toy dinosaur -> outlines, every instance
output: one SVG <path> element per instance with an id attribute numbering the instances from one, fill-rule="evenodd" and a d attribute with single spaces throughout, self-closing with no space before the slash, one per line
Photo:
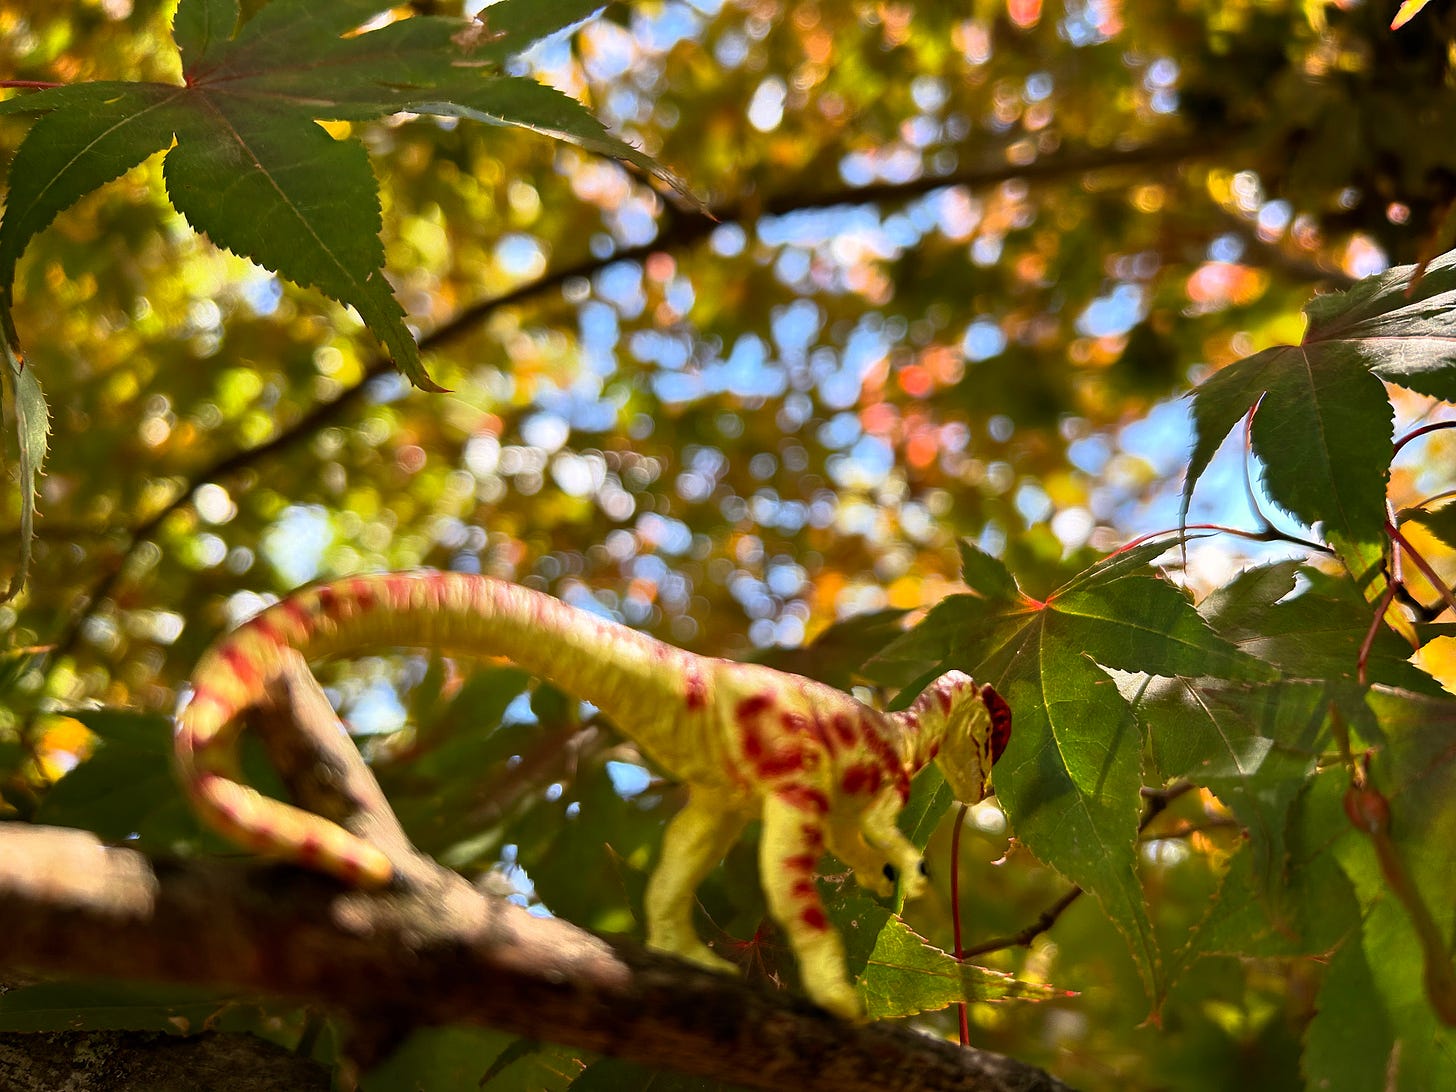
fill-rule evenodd
<path id="1" fill-rule="evenodd" d="M 762 820 L 760 871 L 769 909 L 791 942 L 808 996 L 830 1011 L 853 1018 L 862 1008 L 845 970 L 841 939 L 829 923 L 814 881 L 815 865 L 826 848 L 851 867 L 861 885 L 885 896 L 899 879 L 909 897 L 925 884 L 920 853 L 895 826 L 914 773 L 936 760 L 956 798 L 975 803 L 988 794 L 991 768 L 1009 739 L 1012 713 L 996 691 L 955 670 L 939 677 L 903 712 L 884 714 L 832 687 L 768 667 L 698 656 L 513 583 L 466 573 L 414 572 L 359 576 L 301 590 L 265 610 L 217 642 L 198 663 L 176 737 L 176 761 L 190 801 L 208 824 L 250 850 L 327 872 L 353 885 L 372 887 L 389 884 L 395 871 L 380 849 L 321 816 L 262 795 L 241 781 L 236 760 L 237 714 L 262 697 L 281 669 L 283 650 L 293 647 L 310 659 L 380 647 L 421 646 L 449 653 L 502 656 L 595 706 L 665 771 L 687 784 L 688 802 L 670 823 L 645 898 L 648 945 L 709 968 L 732 969 L 699 939 L 692 922 L 695 891 L 753 817 Z"/>

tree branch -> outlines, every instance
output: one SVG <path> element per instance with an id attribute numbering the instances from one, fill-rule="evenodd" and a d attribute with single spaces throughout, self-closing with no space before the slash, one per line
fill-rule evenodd
<path id="1" fill-rule="evenodd" d="M 1066 151 L 1022 165 L 1003 157 L 942 175 L 929 174 L 903 183 L 882 183 L 824 191 L 816 194 L 786 193 L 741 199 L 701 214 L 669 209 L 657 237 L 644 244 L 623 248 L 605 257 L 582 260 L 521 285 L 504 294 L 477 301 L 419 339 L 422 352 L 436 350 L 464 336 L 495 311 L 559 290 L 572 279 L 588 279 L 616 262 L 644 260 L 652 254 L 696 245 L 724 222 L 750 223 L 758 218 L 847 206 L 901 202 L 941 189 L 956 187 L 976 189 L 1018 179 L 1045 183 L 1101 171 L 1175 164 L 1189 158 L 1207 157 L 1235 146 L 1243 134 L 1236 132 L 1221 140 L 1175 138 L 1166 142 L 1135 147 Z M 55 662 L 69 653 L 93 610 L 113 592 L 138 546 L 153 538 L 167 517 L 190 504 L 195 490 L 204 483 L 221 481 L 289 448 L 343 417 L 363 401 L 370 382 L 395 370 L 389 357 L 377 354 L 365 367 L 361 379 L 329 401 L 319 404 L 264 443 L 223 457 L 188 476 L 173 499 L 129 531 L 127 547 L 102 567 L 104 573 L 90 592 L 79 596 L 69 623 L 55 641 Z"/>
<path id="2" fill-rule="evenodd" d="M 411 1028 L 434 1024 L 478 1024 L 754 1088 L 840 1091 L 958 1089 L 1056 1092 L 1067 1087 L 1042 1071 L 994 1054 L 961 1048 L 891 1025 L 848 1025 L 796 998 L 768 993 L 644 950 L 626 940 L 597 938 L 556 919 L 542 919 L 457 881 L 435 892 L 344 893 L 324 878 L 280 867 L 246 869 L 214 862 L 151 862 L 134 851 L 105 847 L 82 831 L 0 824 L 0 964 L 56 975 L 102 976 L 225 987 L 323 1003 L 370 1028 L 388 1027 L 389 1034 L 355 1046 L 365 1064 L 378 1060 Z"/>

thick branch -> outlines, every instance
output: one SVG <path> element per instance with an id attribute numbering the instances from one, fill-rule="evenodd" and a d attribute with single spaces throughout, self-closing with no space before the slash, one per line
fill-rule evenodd
<path id="1" fill-rule="evenodd" d="M 821 1090 L 1060 1090 L 1066 1087 L 1044 1072 L 997 1055 L 968 1050 L 887 1025 L 849 1026 L 802 1001 L 766 992 L 640 949 L 626 940 L 604 940 L 459 885 L 431 895 L 341 893 L 324 879 L 282 868 L 248 870 L 210 862 L 152 863 L 134 851 L 105 847 L 83 832 L 9 824 L 0 827 L 0 964 L 60 975 L 105 976 L 217 986 L 321 1002 L 373 1028 L 385 1019 L 399 1036 L 415 1025 L 474 1023 L 755 1088 Z"/>
<path id="2" fill-rule="evenodd" d="M 247 711 L 247 724 L 260 739 L 294 802 L 345 827 L 382 849 L 398 873 L 409 882 L 431 888 L 459 880 L 413 848 L 377 782 L 301 654 L 292 649 L 283 649 L 281 671 L 265 699 Z"/>

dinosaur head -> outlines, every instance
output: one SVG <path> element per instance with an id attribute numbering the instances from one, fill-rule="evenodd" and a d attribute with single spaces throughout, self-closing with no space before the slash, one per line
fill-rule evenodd
<path id="1" fill-rule="evenodd" d="M 976 803 L 991 792 L 991 768 L 1004 750 L 1011 735 L 1012 715 L 1009 705 L 990 685 L 979 685 L 965 672 L 953 670 L 937 678 L 926 688 L 907 712 L 916 719 L 925 738 L 940 740 L 935 759 L 956 799 L 965 803 Z"/>

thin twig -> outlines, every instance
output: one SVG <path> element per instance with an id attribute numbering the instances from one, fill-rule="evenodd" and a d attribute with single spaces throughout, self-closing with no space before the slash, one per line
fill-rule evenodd
<path id="1" fill-rule="evenodd" d="M 1018 947 L 1029 947 L 1036 937 L 1050 930 L 1065 911 L 1080 898 L 1085 890 L 1075 884 L 1036 918 L 1032 923 L 1015 933 L 991 939 L 968 948 L 962 958 L 969 959 L 992 952 Z M 1175 800 L 1195 787 L 1191 782 L 1181 781 L 1162 789 L 1143 789 L 1142 794 L 1149 803 L 1138 828 L 1140 834 Z"/>
<path id="2" fill-rule="evenodd" d="M 961 803 L 958 808 L 952 836 L 951 853 L 950 895 L 953 929 L 954 956 L 963 963 L 965 956 L 963 945 L 962 918 L 960 907 L 960 844 L 961 836 L 969 810 L 969 805 Z M 966 1047 L 970 1044 L 968 1006 L 964 1000 L 957 1004 L 959 1023 L 960 1046 Z"/>
<path id="3" fill-rule="evenodd" d="M 1328 545 L 1300 538 L 1268 524 L 1263 531 L 1253 531 L 1225 525 L 1210 523 L 1186 524 L 1179 528 L 1168 528 L 1146 533 L 1125 543 L 1112 552 L 1108 557 L 1115 557 L 1162 536 L 1177 536 L 1180 543 L 1186 544 L 1186 531 L 1210 531 L 1259 542 L 1285 542 L 1303 547 L 1320 553 L 1333 554 L 1332 549 Z"/>
<path id="4" fill-rule="evenodd" d="M 1360 647 L 1357 659 L 1357 679 L 1361 686 L 1367 685 L 1368 660 L 1376 637 L 1395 596 L 1397 585 L 1393 579 L 1387 579 L 1386 588 L 1378 602 L 1371 621 Z"/>
<path id="5" fill-rule="evenodd" d="M 1420 437 L 1430 433 L 1447 429 L 1456 428 L 1456 421 L 1446 420 L 1426 424 L 1415 429 L 1401 437 L 1395 441 L 1393 454 L 1398 454 L 1406 444 Z"/>
<path id="6" fill-rule="evenodd" d="M 1451 589 L 1435 571 L 1424 557 L 1409 541 L 1392 521 L 1387 520 L 1385 526 L 1386 533 L 1400 548 L 1431 584 L 1448 607 L 1456 612 L 1456 597 Z"/>

